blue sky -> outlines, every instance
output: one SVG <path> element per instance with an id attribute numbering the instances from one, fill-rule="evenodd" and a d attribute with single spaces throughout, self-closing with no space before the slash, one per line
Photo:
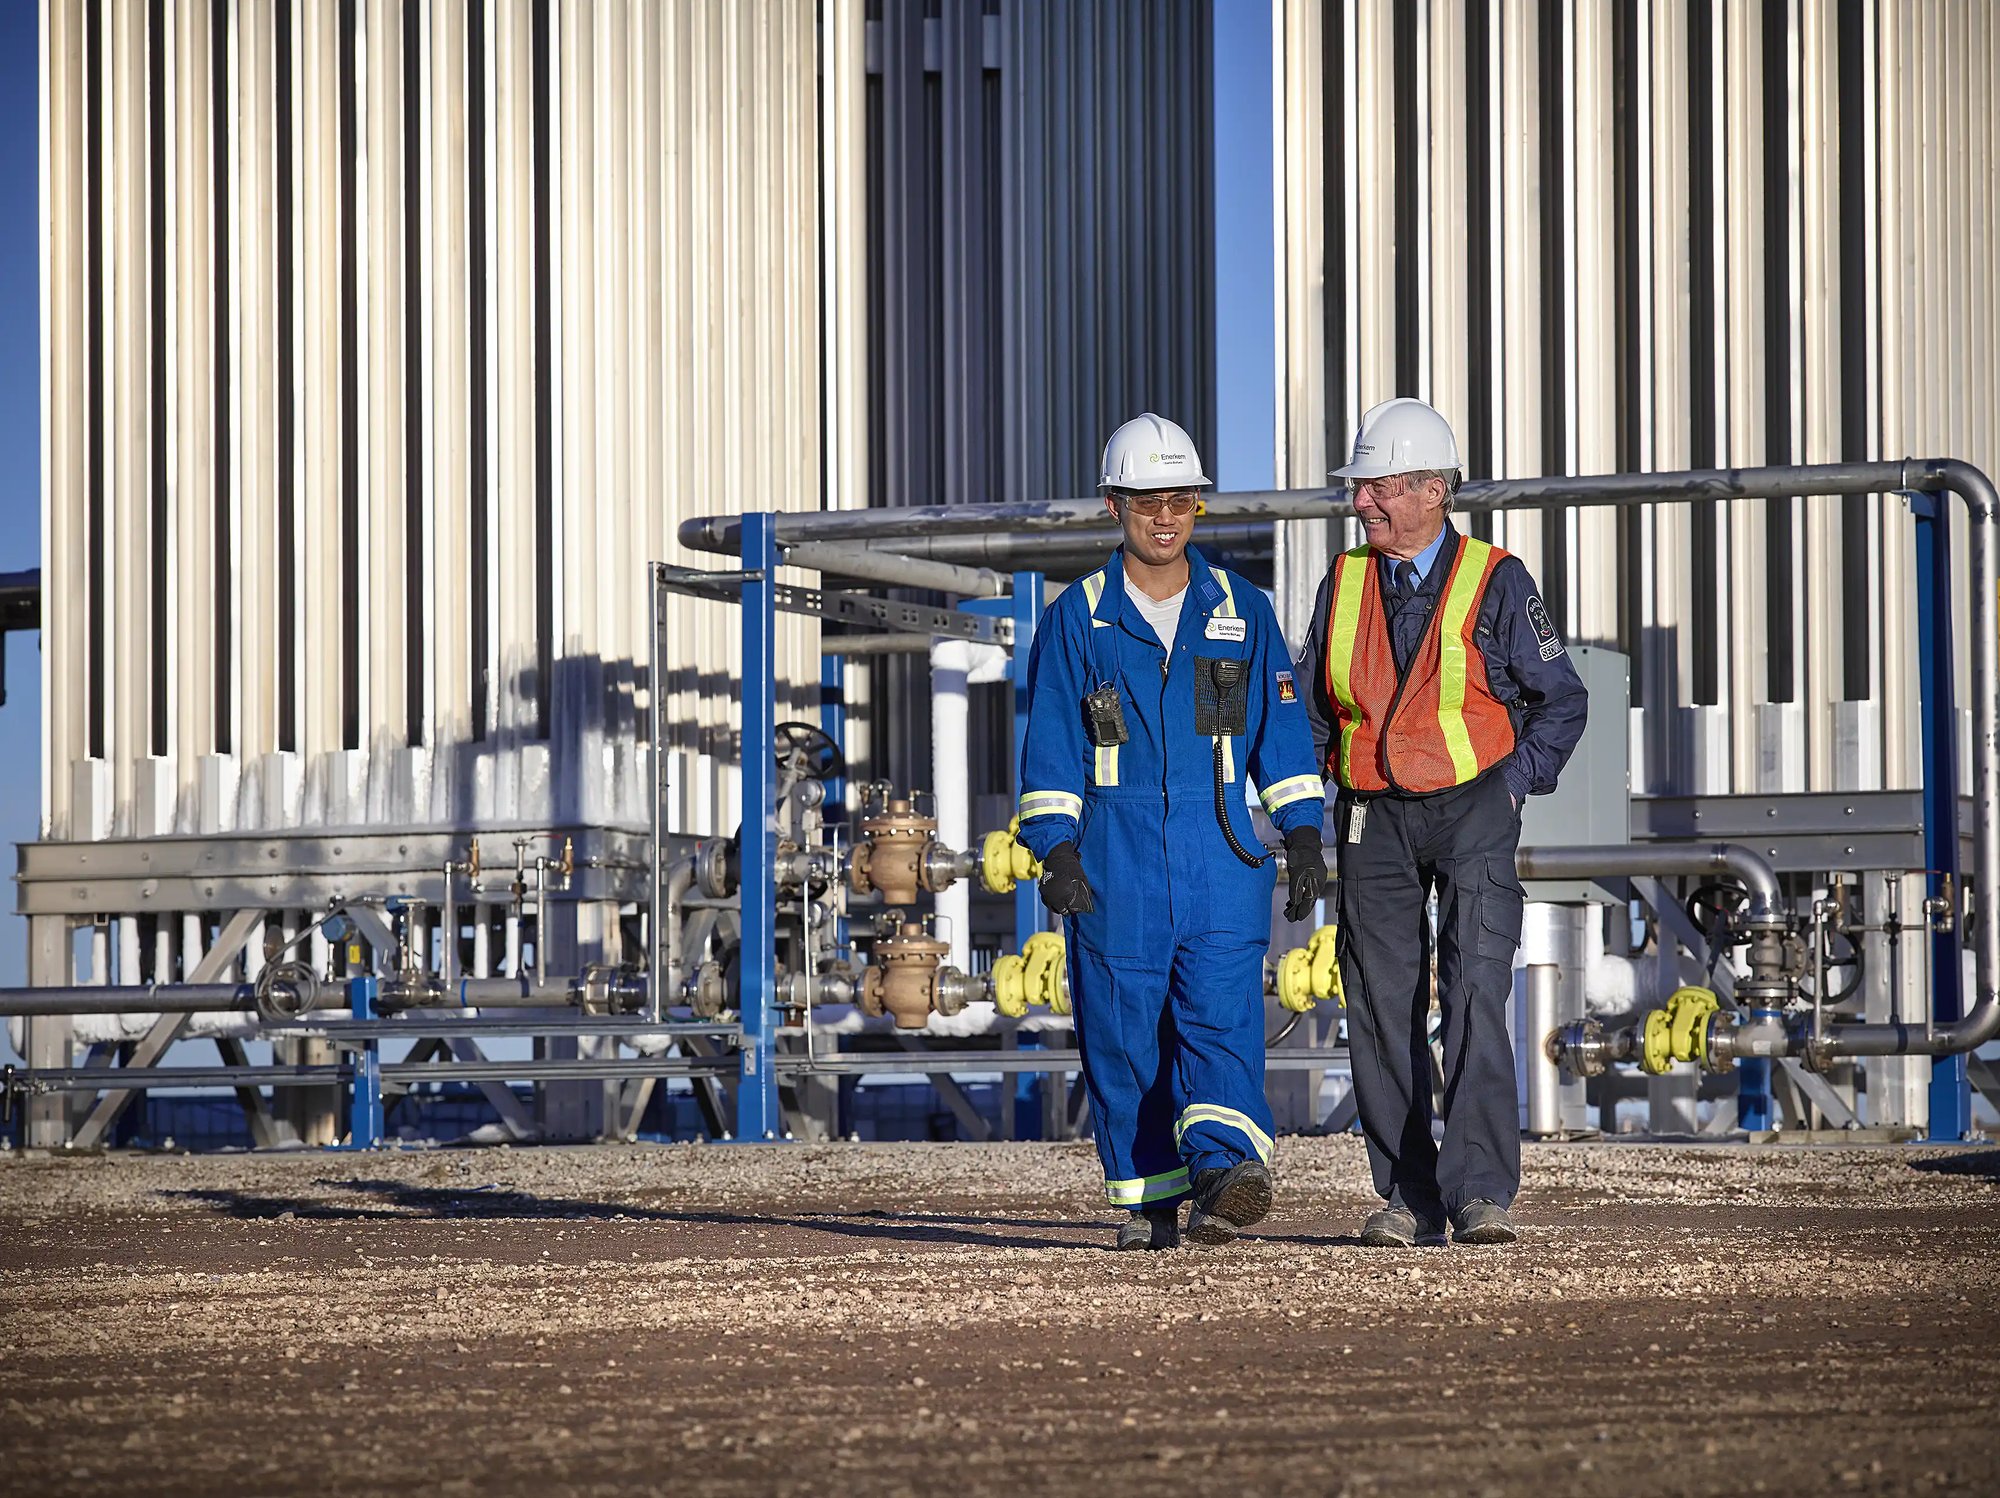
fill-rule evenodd
<path id="1" fill-rule="evenodd" d="M 1220 488 L 1259 489 L 1274 487 L 1275 363 L 1275 301 L 1272 281 L 1274 218 L 1272 135 L 1272 0 L 1215 0 L 1216 312 L 1218 381 L 1216 455 Z"/>
<path id="2" fill-rule="evenodd" d="M 0 175 L 0 223 L 8 226 L 0 243 L 0 411 L 0 553 L 0 572 L 40 566 L 40 310 L 38 245 L 39 5 L 17 2 L 0 6 Z M 7 872 L 13 873 L 13 845 L 37 837 L 40 802 L 40 636 L 15 633 L 6 637 L 6 704 L 0 708 L 0 840 L 6 844 Z M 25 983 L 26 921 L 12 914 L 15 904 L 10 880 L 4 915 L 0 915 L 0 985 Z"/>
<path id="3" fill-rule="evenodd" d="M 1271 93 L 1271 0 L 1216 0 L 1214 7 L 1218 395 L 1214 463 L 1223 487 L 1260 489 L 1273 483 L 1272 432 L 1275 406 L 1273 361 Z M 0 450 L 10 457 L 0 471 L 0 571 L 40 566 L 40 379 L 38 226 L 38 5 L 0 3 L 0 202 L 0 223 L 9 226 L 0 244 Z M 37 837 L 40 802 L 40 637 L 16 634 L 6 638 L 6 705 L 0 708 L 0 840 L 9 846 Z M 11 890 L 0 923 L 0 986 L 25 982 L 26 922 L 14 914 Z"/>

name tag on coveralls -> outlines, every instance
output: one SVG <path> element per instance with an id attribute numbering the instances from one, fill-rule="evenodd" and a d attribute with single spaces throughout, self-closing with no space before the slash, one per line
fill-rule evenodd
<path id="1" fill-rule="evenodd" d="M 1207 639 L 1243 642 L 1247 637 L 1247 620 L 1239 617 L 1225 617 L 1220 616 L 1208 618 L 1205 633 Z"/>

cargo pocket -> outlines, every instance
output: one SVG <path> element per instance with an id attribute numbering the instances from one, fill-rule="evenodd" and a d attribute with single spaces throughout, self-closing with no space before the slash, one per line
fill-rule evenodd
<path id="1" fill-rule="evenodd" d="M 1495 856 L 1488 860 L 1487 880 L 1478 900 L 1478 948 L 1481 956 L 1511 964 L 1520 943 L 1523 926 L 1525 897 L 1512 856 Z"/>
<path id="2" fill-rule="evenodd" d="M 1136 958 L 1146 955 L 1146 901 L 1135 897 L 1135 885 L 1142 890 L 1148 881 L 1133 877 L 1144 862 L 1139 858 L 1149 829 L 1153 843 L 1158 844 L 1157 812 L 1146 805 L 1087 798 L 1079 829 L 1078 855 L 1093 894 L 1094 911 L 1069 917 L 1070 931 L 1078 944 L 1103 957 Z"/>

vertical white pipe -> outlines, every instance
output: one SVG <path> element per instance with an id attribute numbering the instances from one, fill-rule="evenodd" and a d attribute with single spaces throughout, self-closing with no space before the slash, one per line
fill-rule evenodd
<path id="1" fill-rule="evenodd" d="M 124 985 L 137 984 L 140 980 L 141 944 L 137 917 L 123 916 L 116 920 L 118 939 L 117 964 L 117 982 Z"/>
<path id="2" fill-rule="evenodd" d="M 931 648 L 931 680 L 933 699 L 933 783 L 939 840 L 954 850 L 964 850 L 971 836 L 968 764 L 970 641 L 935 639 Z M 969 938 L 970 889 L 966 881 L 959 881 L 935 897 L 941 937 L 949 941 L 948 963 L 968 972 L 971 950 Z"/>
<path id="3" fill-rule="evenodd" d="M 90 961 L 88 983 L 94 986 L 108 986 L 110 982 L 110 949 L 109 928 L 107 924 L 92 925 L 90 937 Z"/>
<path id="4" fill-rule="evenodd" d="M 472 907 L 473 929 L 473 976 L 483 978 L 492 976 L 490 930 L 490 907 L 484 904 L 475 903 Z"/>

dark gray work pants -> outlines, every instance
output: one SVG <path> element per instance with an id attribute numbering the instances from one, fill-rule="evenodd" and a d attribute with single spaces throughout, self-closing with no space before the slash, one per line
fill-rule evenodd
<path id="1" fill-rule="evenodd" d="M 1356 1097 L 1378 1194 L 1429 1222 L 1478 1198 L 1509 1206 L 1520 1184 L 1520 1141 L 1514 1058 L 1506 1013 L 1523 919 L 1523 893 L 1514 864 L 1521 823 L 1502 775 L 1491 772 L 1462 786 L 1422 797 L 1370 796 L 1359 842 L 1350 839 L 1355 794 L 1342 791 L 1337 805 L 1339 942 Z M 1435 1144 L 1427 1021 L 1432 995 L 1427 901 L 1434 891 L 1440 906 L 1435 951 L 1443 1047 L 1443 1145 Z"/>

